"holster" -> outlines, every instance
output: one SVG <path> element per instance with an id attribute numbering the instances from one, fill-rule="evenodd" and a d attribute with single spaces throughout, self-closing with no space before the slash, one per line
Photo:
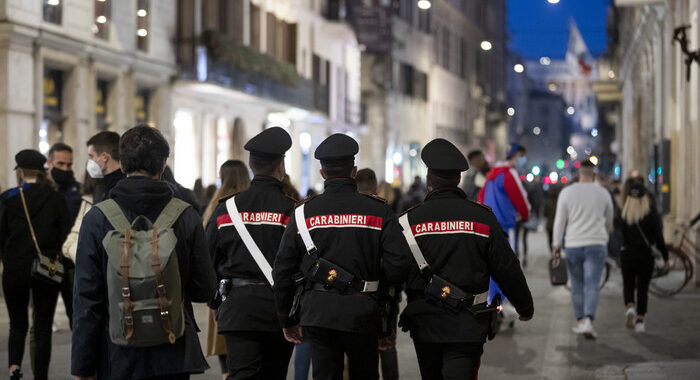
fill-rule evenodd
<path id="1" fill-rule="evenodd" d="M 399 308 L 399 301 L 395 287 L 389 287 L 379 292 L 379 301 L 381 322 L 380 329 L 380 338 L 390 336 L 395 333 Z"/>
<path id="2" fill-rule="evenodd" d="M 293 276 L 294 288 L 294 295 L 292 305 L 288 317 L 293 320 L 299 322 L 299 313 L 301 301 L 306 285 L 306 278 L 302 272 L 298 272 Z"/>
<path id="3" fill-rule="evenodd" d="M 232 287 L 232 283 L 230 279 L 223 279 L 219 281 L 219 285 L 214 296 L 213 300 L 209 302 L 209 307 L 213 309 L 217 309 L 226 299 Z"/>
<path id="4" fill-rule="evenodd" d="M 463 301 L 467 296 L 467 294 L 455 285 L 433 273 L 424 291 L 427 300 L 430 302 L 436 303 L 445 308 L 456 313 L 460 312 L 464 305 Z"/>
<path id="5" fill-rule="evenodd" d="M 355 276 L 341 267 L 323 258 L 318 258 L 315 264 L 311 269 L 308 277 L 311 281 L 323 284 L 327 289 L 332 287 L 341 292 L 345 292 L 351 284 Z"/>

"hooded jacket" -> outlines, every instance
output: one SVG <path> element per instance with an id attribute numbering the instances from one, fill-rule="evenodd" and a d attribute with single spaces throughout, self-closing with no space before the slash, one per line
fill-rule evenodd
<path id="1" fill-rule="evenodd" d="M 15 187 L 4 192 L 0 197 L 1 206 L 0 219 L 0 252 L 4 265 L 4 276 L 8 279 L 28 282 L 31 276 L 31 264 L 37 253 L 33 241 L 22 204 L 19 189 Z M 51 256 L 60 255 L 61 247 L 71 228 L 70 218 L 65 198 L 60 194 L 47 186 L 36 184 L 24 184 L 23 189 L 32 224 L 35 231 L 37 240 L 44 256 Z"/>
<path id="2" fill-rule="evenodd" d="M 530 204 L 527 199 L 527 195 L 518 176 L 517 171 L 509 166 L 505 163 L 501 163 L 491 168 L 486 177 L 486 182 L 483 187 L 479 192 L 479 202 L 484 204 L 490 207 L 504 230 L 506 231 L 515 227 L 518 214 L 524 222 L 529 219 Z"/>
<path id="3" fill-rule="evenodd" d="M 174 343 L 145 348 L 117 346 L 112 343 L 108 336 L 108 309 L 106 277 L 108 260 L 102 241 L 107 232 L 113 229 L 102 212 L 94 206 L 84 217 L 80 233 L 76 261 L 74 296 L 74 319 L 72 343 L 71 371 L 74 376 L 96 376 L 102 379 L 136 379 L 182 373 L 200 373 L 208 368 L 200 346 L 191 302 L 207 302 L 213 297 L 216 285 L 215 275 L 205 241 L 201 220 L 196 211 L 190 207 L 186 209 L 172 227 L 178 240 L 175 249 L 178 261 L 185 305 L 185 334 Z M 111 198 L 115 200 L 130 222 L 141 214 L 154 222 L 174 194 L 166 182 L 143 177 L 132 177 L 121 180 L 111 191 Z"/>

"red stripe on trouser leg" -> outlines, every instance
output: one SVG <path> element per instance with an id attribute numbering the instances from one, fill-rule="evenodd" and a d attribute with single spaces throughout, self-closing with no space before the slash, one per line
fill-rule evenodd
<path id="1" fill-rule="evenodd" d="M 479 361 L 477 364 L 477 369 L 476 374 L 474 379 L 477 380 L 478 380 L 478 374 L 480 367 L 481 362 Z"/>

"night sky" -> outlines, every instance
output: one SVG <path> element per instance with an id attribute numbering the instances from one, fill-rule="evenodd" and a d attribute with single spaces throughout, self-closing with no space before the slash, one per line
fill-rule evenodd
<path id="1" fill-rule="evenodd" d="M 606 45 L 606 17 L 609 0 L 562 0 L 557 4 L 551 4 L 546 0 L 508 0 L 508 26 L 510 37 L 510 48 L 527 59 L 536 59 L 542 56 L 548 56 L 555 60 L 564 58 L 568 43 L 569 22 L 571 18 L 575 20 L 591 53 L 595 57 L 604 52 Z"/>

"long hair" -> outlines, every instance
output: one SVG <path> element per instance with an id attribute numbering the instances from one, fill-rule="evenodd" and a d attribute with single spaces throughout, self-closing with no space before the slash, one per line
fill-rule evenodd
<path id="1" fill-rule="evenodd" d="M 203 224 L 205 228 L 219 201 L 221 199 L 245 190 L 250 186 L 250 179 L 246 165 L 241 160 L 228 160 L 221 166 L 220 171 L 221 186 L 215 193 L 208 205 L 203 215 Z"/>
<path id="2" fill-rule="evenodd" d="M 640 197 L 630 196 L 630 189 L 635 185 L 643 184 L 643 179 L 639 177 L 632 177 L 627 180 L 624 185 L 624 190 L 622 196 L 623 207 L 621 217 L 628 225 L 638 223 L 651 211 L 650 206 L 650 200 L 648 195 L 644 194 Z"/>
<path id="3" fill-rule="evenodd" d="M 56 186 L 55 185 L 48 176 L 46 170 L 26 169 L 18 168 L 16 171 L 16 177 L 18 185 L 28 182 L 27 179 L 32 178 L 31 184 L 32 183 L 43 186 L 48 187 L 55 190 Z"/>

